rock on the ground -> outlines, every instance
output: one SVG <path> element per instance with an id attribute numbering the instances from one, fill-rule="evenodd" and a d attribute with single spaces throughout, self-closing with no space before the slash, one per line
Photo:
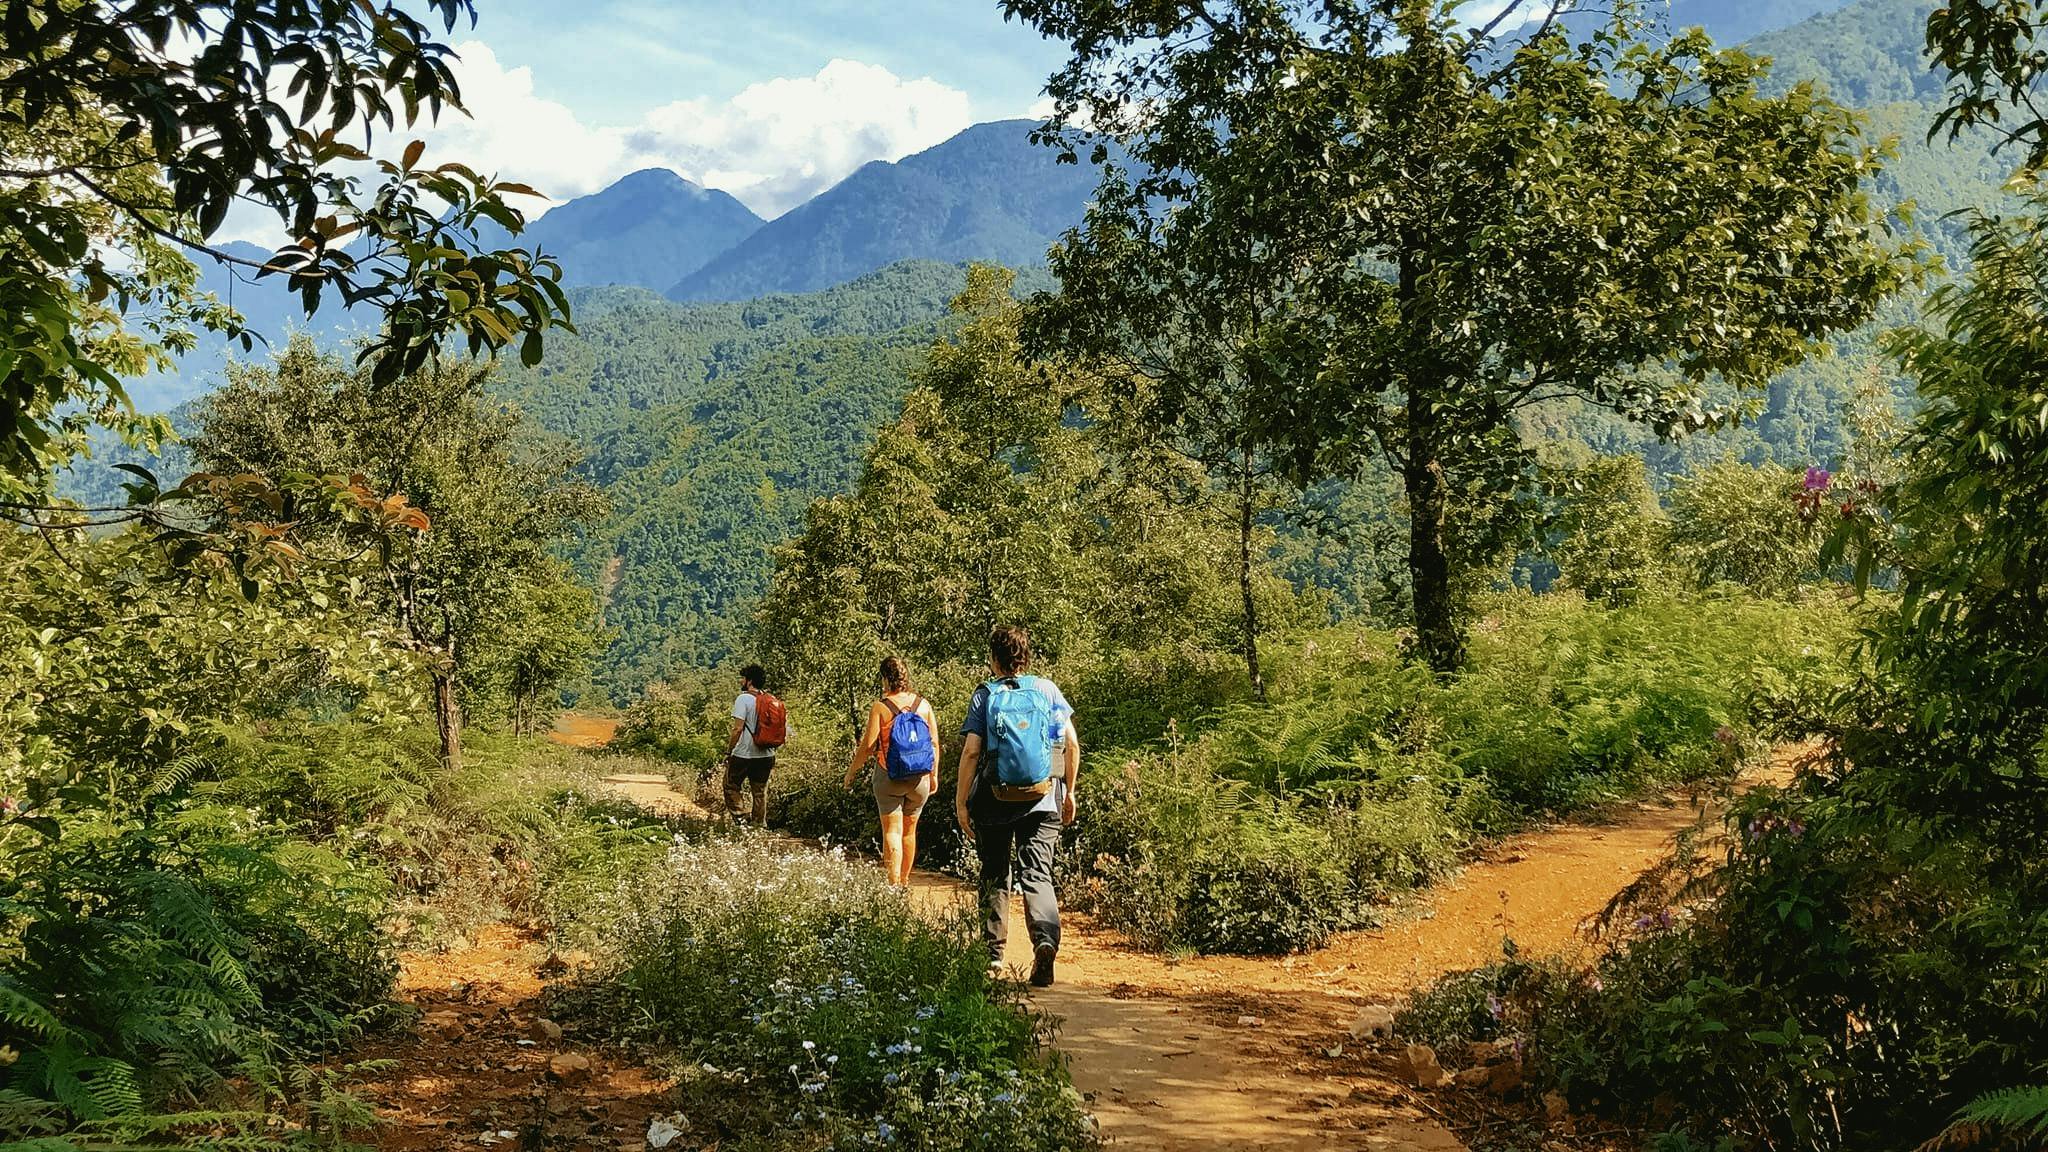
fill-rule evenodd
<path id="1" fill-rule="evenodd" d="M 560 1025 L 544 1017 L 538 1017 L 529 1025 L 528 1034 L 533 1041 L 540 1043 L 558 1043 L 563 1037 L 563 1030 Z"/>
<path id="2" fill-rule="evenodd" d="M 1522 1064 L 1518 1061 L 1509 1060 L 1487 1067 L 1487 1090 L 1497 1095 L 1506 1095 L 1521 1089 L 1524 1080 Z"/>
<path id="3" fill-rule="evenodd" d="M 423 1033 L 450 1041 L 459 1039 L 466 1033 L 466 1027 L 459 1013 L 444 1008 L 425 1013 L 418 1024 Z"/>
<path id="4" fill-rule="evenodd" d="M 1441 1065 L 1433 1048 L 1427 1045 L 1413 1044 L 1405 1046 L 1401 1059 L 1401 1073 L 1406 1080 L 1420 1087 L 1429 1088 L 1437 1087 L 1445 1083 L 1449 1077 Z"/>
<path id="5" fill-rule="evenodd" d="M 1395 1011 L 1384 1005 L 1374 1004 L 1363 1007 L 1354 1018 L 1350 1027 L 1350 1035 L 1355 1040 L 1363 1040 L 1374 1037 L 1393 1038 Z"/>
<path id="6" fill-rule="evenodd" d="M 548 1066 L 548 1077 L 566 1086 L 574 1086 L 586 1082 L 590 1077 L 592 1069 L 591 1063 L 587 1057 L 574 1053 L 560 1053 L 550 1058 Z"/>
<path id="7" fill-rule="evenodd" d="M 687 1122 L 680 1112 L 664 1117 L 656 1117 L 650 1120 L 645 1139 L 646 1147 L 652 1149 L 665 1149 L 676 1141 L 687 1127 Z"/>

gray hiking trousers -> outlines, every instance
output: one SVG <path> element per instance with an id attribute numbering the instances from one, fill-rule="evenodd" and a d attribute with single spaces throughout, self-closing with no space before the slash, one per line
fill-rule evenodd
<path id="1" fill-rule="evenodd" d="M 1052 874 L 1053 862 L 1060 840 L 1062 826 L 1057 812 L 1032 811 L 1007 822 L 974 821 L 975 846 L 980 863 L 979 899 L 983 922 L 983 937 L 993 959 L 1002 959 L 1007 936 L 1010 879 L 1013 859 L 1020 872 L 1028 933 L 1034 947 L 1049 942 L 1056 952 L 1060 941 L 1059 909 Z"/>

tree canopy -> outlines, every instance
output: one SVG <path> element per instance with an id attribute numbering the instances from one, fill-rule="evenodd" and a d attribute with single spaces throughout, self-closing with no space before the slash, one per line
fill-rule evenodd
<path id="1" fill-rule="evenodd" d="M 1910 274 L 1910 245 L 1892 239 L 1862 190 L 1880 155 L 1857 137 L 1855 118 L 1803 86 L 1765 96 L 1762 63 L 1687 34 L 1655 46 L 1634 40 L 1642 25 L 1625 9 L 1606 30 L 1571 38 L 1549 21 L 1509 38 L 1513 5 L 1489 27 L 1470 29 L 1451 6 L 1403 0 L 1333 3 L 1180 3 L 1129 10 L 1055 0 L 1014 0 L 1006 8 L 1074 46 L 1071 60 L 1049 85 L 1058 109 L 1046 132 L 1115 137 L 1144 168 L 1127 195 L 1111 195 L 1129 235 L 1174 240 L 1177 228 L 1200 232 L 1181 251 L 1245 253 L 1291 287 L 1289 322 L 1260 342 L 1262 440 L 1302 478 L 1354 472 L 1369 456 L 1385 457 L 1401 475 L 1410 518 L 1409 562 L 1420 652 L 1440 670 L 1458 665 L 1463 645 L 1454 575 L 1502 546 L 1509 527 L 1496 513 L 1526 484 L 1531 461 L 1514 432 L 1517 411 L 1556 397 L 1578 397 L 1669 434 L 1716 425 L 1730 416 L 1705 402 L 1712 380 L 1752 389 L 1810 352 L 1821 337 L 1856 326 Z"/>
<path id="2" fill-rule="evenodd" d="M 360 354 L 383 385 L 422 368 L 453 340 L 474 353 L 518 345 L 522 359 L 538 360 L 546 331 L 569 321 L 554 262 L 524 250 L 476 251 L 480 224 L 519 230 L 524 220 L 505 198 L 538 193 L 449 162 L 428 165 L 419 139 L 393 157 L 372 154 L 378 138 L 462 108 L 447 46 L 435 39 L 430 19 L 448 32 L 475 13 L 471 0 L 424 0 L 418 5 L 306 0 L 264 6 L 231 0 L 128 0 L 111 4 L 16 0 L 0 10 L 0 265 L 0 497 L 31 494 L 76 447 L 82 418 L 120 418 L 126 407 L 120 377 L 158 364 L 165 350 L 189 346 L 193 325 L 248 337 L 231 311 L 197 291 L 188 252 L 288 281 L 309 314 L 323 302 L 366 306 L 382 314 L 383 330 Z M 272 214 L 292 241 L 264 261 L 233 256 L 208 242 L 239 202 Z"/>

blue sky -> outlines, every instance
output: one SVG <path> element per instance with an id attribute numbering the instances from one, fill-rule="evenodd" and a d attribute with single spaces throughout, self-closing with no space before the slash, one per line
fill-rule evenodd
<path id="1" fill-rule="evenodd" d="M 445 122 L 428 134 L 434 155 L 457 159 L 539 187 L 555 202 L 594 192 L 636 168 L 668 167 L 706 186 L 722 188 L 771 219 L 872 161 L 893 160 L 935 145 L 973 123 L 1029 115 L 1065 52 L 1022 24 L 1006 23 L 995 0 L 901 0 L 894 4 L 804 0 L 752 6 L 703 0 L 480 0 L 477 27 L 459 27 L 451 38 L 463 57 L 456 70 L 472 117 Z"/>
<path id="2" fill-rule="evenodd" d="M 730 97 L 751 83 L 781 77 L 813 75 L 834 57 L 882 66 L 902 78 L 929 77 L 966 92 L 983 120 L 1019 115 L 1037 99 L 1046 76 L 1064 60 L 1062 49 L 1017 22 L 1006 23 L 995 0 L 899 0 L 895 3 L 822 0 L 776 0 L 768 4 L 714 3 L 697 0 L 481 0 L 476 37 L 491 45 L 502 61 L 532 67 L 539 95 L 565 102 L 593 120 L 622 121 L 670 101 L 695 97 Z"/>

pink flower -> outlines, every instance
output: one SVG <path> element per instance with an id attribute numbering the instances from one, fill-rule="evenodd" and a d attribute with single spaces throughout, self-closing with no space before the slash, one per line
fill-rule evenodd
<path id="1" fill-rule="evenodd" d="M 1816 465 L 1807 467 L 1803 484 L 1804 489 L 1809 492 L 1814 492 L 1827 489 L 1830 485 L 1832 480 L 1832 473 Z"/>

